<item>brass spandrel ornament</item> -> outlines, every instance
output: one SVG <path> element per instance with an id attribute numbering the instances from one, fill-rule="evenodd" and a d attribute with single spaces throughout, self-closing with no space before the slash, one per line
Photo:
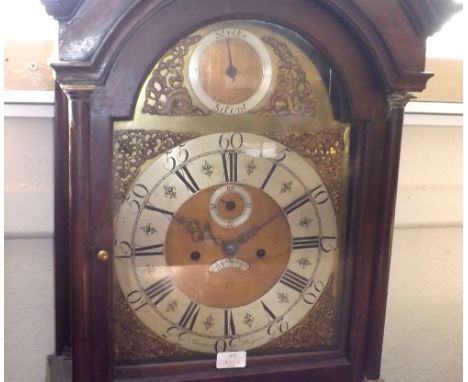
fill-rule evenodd
<path id="1" fill-rule="evenodd" d="M 255 350 L 260 354 L 270 351 L 286 350 L 287 351 L 297 351 L 301 349 L 305 350 L 310 348 L 325 349 L 330 347 L 335 344 L 337 338 L 337 334 L 335 326 L 336 314 L 336 307 L 335 296 L 333 292 L 334 286 L 334 277 L 331 276 L 313 310 L 287 334 L 289 336 L 281 336 L 269 343 Z"/>
<path id="2" fill-rule="evenodd" d="M 278 115 L 299 115 L 312 116 L 315 112 L 315 106 L 313 90 L 299 61 L 291 52 L 286 44 L 270 36 L 265 36 L 261 39 L 271 47 L 279 60 L 277 64 L 277 74 L 276 85 L 270 98 L 267 105 L 253 111 L 256 115 L 267 115 L 271 116 Z"/>
<path id="3" fill-rule="evenodd" d="M 176 345 L 170 343 L 161 338 L 154 335 L 139 321 L 128 305 L 117 284 L 114 289 L 114 297 L 115 311 L 118 315 L 118 319 L 114 321 L 115 342 L 114 347 L 115 357 L 122 362 L 136 362 L 142 359 L 166 360 L 177 359 L 188 359 L 194 354 Z"/>
<path id="4" fill-rule="evenodd" d="M 313 162 L 330 192 L 336 212 L 340 210 L 340 201 L 343 191 L 346 161 L 347 149 L 347 134 L 346 129 L 338 129 L 340 130 L 325 131 L 317 133 L 313 132 L 308 133 L 302 132 L 292 132 L 281 134 L 277 134 L 266 132 L 265 135 L 272 138 L 293 149 L 304 157 L 309 158 Z"/>
<path id="5" fill-rule="evenodd" d="M 113 155 L 114 161 L 114 202 L 117 206 L 122 203 L 129 190 L 129 187 L 140 173 L 142 166 L 150 160 L 178 145 L 186 141 L 199 135 L 198 133 L 174 133 L 170 131 L 160 131 L 156 130 L 152 131 L 146 130 L 133 129 L 131 130 L 118 130 L 114 132 L 114 151 Z"/>
<path id="6" fill-rule="evenodd" d="M 193 35 L 183 39 L 159 61 L 152 73 L 149 81 L 145 89 L 145 101 L 141 112 L 156 115 L 205 115 L 209 113 L 193 105 L 191 96 L 185 84 L 185 77 L 184 73 L 185 61 L 185 57 L 189 51 L 190 47 L 199 42 L 202 37 L 198 35 Z"/>

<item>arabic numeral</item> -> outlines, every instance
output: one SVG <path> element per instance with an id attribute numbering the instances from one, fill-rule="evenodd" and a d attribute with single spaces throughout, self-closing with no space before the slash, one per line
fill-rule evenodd
<path id="1" fill-rule="evenodd" d="M 225 352 L 227 348 L 227 342 L 223 339 L 219 339 L 215 342 L 214 347 L 214 349 L 216 353 L 223 352 Z"/>
<path id="2" fill-rule="evenodd" d="M 267 330 L 267 334 L 273 337 L 276 337 L 282 334 L 283 334 L 289 330 L 289 325 L 286 321 L 282 320 L 280 320 L 280 321 L 272 323 L 268 328 Z"/>
<path id="3" fill-rule="evenodd" d="M 244 138 L 243 138 L 242 134 L 238 133 L 224 133 L 220 135 L 219 140 L 219 147 L 224 150 L 232 149 L 236 150 L 241 148 L 242 147 Z"/>
<path id="4" fill-rule="evenodd" d="M 177 166 L 186 162 L 189 158 L 189 154 L 188 149 L 184 148 L 184 144 L 182 144 L 177 147 L 173 149 L 166 152 L 165 157 L 166 160 L 163 166 L 166 170 L 170 171 L 174 170 Z"/>
<path id="5" fill-rule="evenodd" d="M 215 341 L 214 346 L 215 353 L 224 352 L 229 349 L 228 348 L 233 350 L 237 347 L 239 346 L 239 339 L 236 337 L 232 337 L 224 339 L 221 338 Z"/>
<path id="6" fill-rule="evenodd" d="M 128 195 L 126 199 L 126 200 L 129 205 L 132 212 L 134 213 L 138 212 L 141 208 L 141 199 L 143 199 L 147 197 L 149 193 L 149 191 L 147 187 L 141 184 L 137 184 L 132 187 L 132 191 Z"/>
<path id="7" fill-rule="evenodd" d="M 304 294 L 303 297 L 304 302 L 310 305 L 315 305 L 317 302 L 319 297 L 323 290 L 325 285 L 322 281 L 314 281 L 309 288 L 307 293 Z"/>
<path id="8" fill-rule="evenodd" d="M 326 203 L 329 199 L 329 198 L 328 194 L 323 185 L 319 185 L 311 190 L 311 195 L 317 204 L 322 204 Z"/>
<path id="9" fill-rule="evenodd" d="M 289 152 L 291 152 L 291 149 L 287 147 L 282 148 L 278 149 L 275 152 L 275 156 L 273 159 L 278 162 L 280 162 L 284 160 Z"/>
<path id="10" fill-rule="evenodd" d="M 147 306 L 147 302 L 144 298 L 141 291 L 139 290 L 134 290 L 127 294 L 127 300 L 130 305 L 133 309 L 135 311 L 137 311 L 143 307 Z"/>

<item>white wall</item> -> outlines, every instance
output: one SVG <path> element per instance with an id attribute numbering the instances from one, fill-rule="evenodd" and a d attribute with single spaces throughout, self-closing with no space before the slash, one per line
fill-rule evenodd
<path id="1" fill-rule="evenodd" d="M 461 276 L 462 250 L 461 208 L 462 202 L 462 135 L 461 118 L 408 115 L 404 130 L 400 182 L 398 199 L 382 370 L 382 375 L 387 382 L 462 382 L 462 361 L 462 284 Z M 52 232 L 53 210 L 52 185 L 52 120 L 48 118 L 13 117 L 25 111 L 11 109 L 5 121 L 5 382 L 37 382 L 45 379 L 46 355 L 53 352 L 54 342 Z M 48 115 L 38 108 L 34 115 Z"/>
<path id="2" fill-rule="evenodd" d="M 389 382 L 462 382 L 462 128 L 453 118 L 427 115 L 423 119 L 409 115 L 406 120 L 403 136 L 396 218 L 396 227 L 394 234 L 382 369 L 382 376 Z"/>
<path id="3" fill-rule="evenodd" d="M 52 234 L 53 212 L 53 165 L 52 118 L 7 118 L 4 124 L 5 216 L 4 268 L 5 276 L 4 286 L 5 304 L 4 330 L 5 370 L 5 382 L 40 382 L 45 381 L 46 355 L 54 353 L 54 324 L 53 245 Z"/>

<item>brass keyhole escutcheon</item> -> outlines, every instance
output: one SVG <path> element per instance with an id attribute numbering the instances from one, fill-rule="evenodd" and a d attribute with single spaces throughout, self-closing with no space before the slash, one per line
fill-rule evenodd
<path id="1" fill-rule="evenodd" d="M 105 250 L 99 250 L 96 255 L 99 260 L 103 262 L 107 261 L 109 257 L 109 253 Z"/>

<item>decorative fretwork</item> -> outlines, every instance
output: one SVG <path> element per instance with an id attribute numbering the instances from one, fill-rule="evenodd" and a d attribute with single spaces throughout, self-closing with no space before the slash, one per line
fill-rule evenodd
<path id="1" fill-rule="evenodd" d="M 279 349 L 290 350 L 302 350 L 314 348 L 327 347 L 333 344 L 336 339 L 337 334 L 334 323 L 336 319 L 334 305 L 334 276 L 332 275 L 329 279 L 319 299 L 311 311 L 296 325 L 284 335 L 250 352 L 262 354 L 272 350 L 276 351 Z"/>
<path id="2" fill-rule="evenodd" d="M 186 350 L 181 347 L 166 341 L 153 334 L 137 317 L 129 307 L 127 302 L 122 294 L 117 283 L 114 287 L 114 317 L 117 317 L 114 321 L 115 358 L 117 362 L 129 362 L 140 361 L 143 359 L 168 360 L 176 358 L 185 358 L 190 359 L 195 353 Z"/>
<path id="3" fill-rule="evenodd" d="M 294 132 L 281 134 L 277 134 L 266 132 L 265 135 L 291 148 L 299 154 L 312 160 L 329 193 L 336 211 L 339 212 L 340 202 L 340 196 L 343 190 L 343 170 L 345 150 L 344 132 L 343 128 L 338 130 L 318 132 Z"/>
<path id="4" fill-rule="evenodd" d="M 271 46 L 279 59 L 277 81 L 274 91 L 270 98 L 269 103 L 253 112 L 258 115 L 289 115 L 287 114 L 306 116 L 313 116 L 315 113 L 315 107 L 314 96 L 311 85 L 306 78 L 305 73 L 296 57 L 290 51 L 286 44 L 270 36 L 265 36 L 261 38 L 265 43 Z"/>
<path id="5" fill-rule="evenodd" d="M 128 191 L 128 189 L 140 172 L 140 168 L 146 161 L 154 158 L 172 148 L 188 140 L 200 135 L 197 133 L 177 133 L 166 131 L 133 129 L 131 130 L 118 130 L 114 132 L 114 167 L 113 171 L 114 189 L 114 207 L 117 208 L 123 201 Z"/>
<path id="6" fill-rule="evenodd" d="M 145 101 L 142 109 L 142 113 L 162 115 L 178 116 L 183 115 L 207 115 L 208 113 L 193 105 L 191 96 L 184 84 L 184 58 L 189 51 L 190 47 L 200 41 L 201 35 L 193 35 L 183 39 L 158 62 L 153 72 L 145 90 Z"/>

